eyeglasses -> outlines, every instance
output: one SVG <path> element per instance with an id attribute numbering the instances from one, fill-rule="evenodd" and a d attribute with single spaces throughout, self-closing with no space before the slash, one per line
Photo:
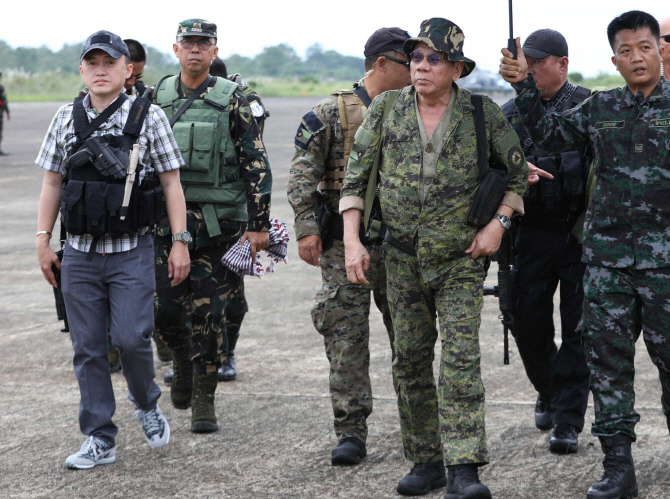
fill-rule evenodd
<path id="1" fill-rule="evenodd" d="M 182 38 L 179 42 L 183 48 L 187 49 L 192 49 L 196 42 L 188 38 Z M 202 39 L 197 41 L 198 46 L 200 50 L 207 50 L 213 45 L 208 39 Z"/>
<path id="2" fill-rule="evenodd" d="M 419 64 L 426 58 L 428 62 L 431 66 L 436 66 L 440 61 L 444 60 L 444 58 L 435 53 L 432 53 L 425 55 L 417 49 L 410 54 L 410 61 L 416 64 Z"/>
<path id="3" fill-rule="evenodd" d="M 409 62 L 398 59 L 390 56 L 382 55 L 385 59 L 395 62 L 404 66 L 407 67 L 409 66 Z"/>
<path id="4" fill-rule="evenodd" d="M 670 43 L 670 34 L 665 34 L 667 35 L 661 35 L 660 38 L 664 40 L 666 43 Z"/>

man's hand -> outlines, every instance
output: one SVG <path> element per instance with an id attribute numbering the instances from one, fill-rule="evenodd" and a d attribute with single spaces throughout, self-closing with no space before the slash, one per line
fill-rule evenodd
<path id="1" fill-rule="evenodd" d="M 511 83 L 518 83 L 526 79 L 528 66 L 520 42 L 520 38 L 516 37 L 517 55 L 517 60 L 513 59 L 512 54 L 506 47 L 501 50 L 502 55 L 499 72 L 503 79 Z"/>
<path id="2" fill-rule="evenodd" d="M 480 256 L 488 256 L 492 255 L 498 250 L 501 243 L 502 236 L 505 230 L 504 228 L 498 219 L 493 219 L 483 228 L 477 233 L 471 245 L 465 252 L 471 255 L 472 259 L 476 259 Z"/>
<path id="3" fill-rule="evenodd" d="M 345 243 L 345 261 L 347 276 L 348 280 L 355 284 L 370 284 L 365 277 L 365 271 L 368 270 L 370 262 L 370 257 L 367 251 L 360 241 L 360 240 L 353 242 Z"/>
<path id="4" fill-rule="evenodd" d="M 11 121 L 11 117 L 10 113 L 7 113 L 7 120 L 10 121 Z"/>
<path id="5" fill-rule="evenodd" d="M 531 163 L 527 162 L 530 172 L 527 182 L 527 188 L 539 182 L 540 177 L 544 177 L 550 179 L 554 179 L 553 175 L 537 167 Z"/>
<path id="6" fill-rule="evenodd" d="M 261 251 L 269 246 L 269 236 L 268 232 L 260 232 L 246 231 L 243 236 L 240 242 L 241 247 L 245 241 L 249 240 L 251 248 L 252 263 L 255 262 L 256 253 Z"/>
<path id="7" fill-rule="evenodd" d="M 190 258 L 188 250 L 188 245 L 178 241 L 174 241 L 168 259 L 168 276 L 172 281 L 172 286 L 174 286 L 185 280 L 190 271 Z"/>
<path id="8" fill-rule="evenodd" d="M 303 237 L 298 240 L 298 249 L 300 258 L 308 264 L 318 267 L 319 265 L 319 259 L 322 253 L 322 242 L 319 235 L 309 235 Z"/>
<path id="9" fill-rule="evenodd" d="M 55 287 L 58 287 L 55 276 L 52 269 L 53 264 L 60 270 L 61 264 L 55 252 L 50 247 L 48 234 L 42 234 L 37 237 L 37 243 L 36 243 L 38 259 L 41 271 L 48 283 Z"/>

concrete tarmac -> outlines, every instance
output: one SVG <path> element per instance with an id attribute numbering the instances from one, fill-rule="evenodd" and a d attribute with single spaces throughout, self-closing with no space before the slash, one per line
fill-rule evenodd
<path id="1" fill-rule="evenodd" d="M 126 385 L 122 373 L 112 374 L 117 401 L 116 423 L 119 427 L 116 463 L 81 472 L 65 469 L 65 457 L 78 450 L 85 438 L 80 434 L 77 421 L 79 393 L 73 372 L 71 341 L 56 318 L 52 290 L 40 274 L 35 251 L 36 214 L 43 172 L 33 163 L 58 103 L 13 103 L 11 122 L 5 122 L 3 149 L 11 154 L 0 158 L 0 453 L 0 497 L 5 498 L 349 498 L 394 498 L 397 481 L 411 468 L 404 458 L 391 373 L 391 354 L 378 310 L 371 313 L 371 374 L 375 409 L 369 420 L 368 457 L 357 467 L 332 467 L 329 453 L 335 444 L 328 384 L 328 365 L 321 336 L 312 327 L 310 312 L 313 296 L 320 286 L 320 271 L 299 260 L 295 240 L 289 246 L 289 264 L 262 278 L 245 278 L 249 307 L 236 352 L 239 372 L 236 382 L 220 383 L 215 397 L 220 431 L 207 435 L 190 434 L 190 412 L 173 409 L 162 376 L 170 366 L 156 361 L 156 374 L 165 392 L 160 404 L 173 429 L 170 444 L 156 451 L 146 445 L 139 424 L 131 418 L 135 408 L 125 399 Z M 482 370 L 487 393 L 486 422 L 491 463 L 480 472 L 496 499 L 583 499 L 589 486 L 600 478 L 602 453 L 597 440 L 589 434 L 594 412 L 590 403 L 577 454 L 561 456 L 548 453 L 549 433 L 534 428 L 533 411 L 536 394 L 527 379 L 511 337 L 511 366 L 502 366 L 503 337 L 496 300 L 486 297 L 481 330 Z M 668 429 L 661 409 L 659 376 L 641 341 L 636 360 L 637 409 L 641 416 L 634 453 L 641 498 L 670 498 Z M 294 137 L 301 115 L 318 101 L 310 98 L 269 98 L 263 100 L 273 116 L 267 122 L 265 140 L 274 176 L 272 216 L 285 220 L 292 227 L 293 216 L 285 195 Z M 443 497 L 446 489 L 438 489 L 427 497 Z"/>

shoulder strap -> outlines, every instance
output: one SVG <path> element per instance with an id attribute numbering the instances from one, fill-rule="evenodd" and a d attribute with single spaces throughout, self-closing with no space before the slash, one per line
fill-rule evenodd
<path id="1" fill-rule="evenodd" d="M 489 167 L 488 162 L 488 157 L 486 131 L 486 124 L 484 114 L 482 95 L 472 93 L 471 100 L 475 110 L 474 116 L 476 137 L 478 165 L 479 169 L 479 181 L 482 181 Z"/>
<path id="2" fill-rule="evenodd" d="M 366 90 L 362 87 L 357 85 L 353 88 L 353 92 L 359 97 L 366 107 L 369 107 L 372 101 Z"/>
<path id="3" fill-rule="evenodd" d="M 127 99 L 127 95 L 123 93 L 111 104 L 91 122 L 89 123 L 83 103 L 84 98 L 80 97 L 76 98 L 73 105 L 73 115 L 75 130 L 75 134 L 77 137 L 77 142 L 75 148 L 84 141 L 115 112 L 120 108 Z"/>
<path id="4" fill-rule="evenodd" d="M 124 135 L 130 135 L 136 140 L 139 136 L 143 125 L 151 105 L 150 101 L 145 98 L 139 97 L 135 99 L 132 105 L 123 130 Z"/>
<path id="5" fill-rule="evenodd" d="M 573 106 L 574 106 L 582 102 L 586 99 L 591 95 L 591 90 L 584 87 L 578 86 L 572 96 L 572 102 Z"/>
<path id="6" fill-rule="evenodd" d="M 366 233 L 368 232 L 369 228 L 370 217 L 377 189 L 378 179 L 378 171 L 382 148 L 383 146 L 383 127 L 380 137 L 376 155 L 373 163 L 368 182 L 366 192 L 364 204 L 364 213 L 363 217 Z M 401 92 L 400 90 L 389 91 L 389 97 L 386 103 L 382 119 L 382 125 L 385 122 L 393 108 Z"/>
<path id="7" fill-rule="evenodd" d="M 179 118 L 188 108 L 205 90 L 209 84 L 212 79 L 212 75 L 208 75 L 204 82 L 200 85 L 186 101 L 175 113 L 170 120 L 170 126 L 173 127 L 176 122 Z"/>
<path id="8" fill-rule="evenodd" d="M 213 87 L 205 96 L 205 101 L 216 104 L 217 108 L 219 107 L 223 110 L 228 108 L 232 96 L 236 90 L 240 88 L 239 84 L 224 78 L 216 77 Z"/>

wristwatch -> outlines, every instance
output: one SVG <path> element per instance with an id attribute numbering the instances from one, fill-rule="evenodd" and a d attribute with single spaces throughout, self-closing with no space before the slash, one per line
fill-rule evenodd
<path id="1" fill-rule="evenodd" d="M 175 234 L 173 234 L 172 239 L 173 242 L 179 241 L 185 244 L 191 243 L 192 239 L 192 238 L 189 232 L 185 230 L 185 231 L 180 232 Z"/>
<path id="2" fill-rule="evenodd" d="M 511 227 L 511 219 L 505 215 L 499 214 L 497 214 L 493 217 L 498 220 L 499 220 L 504 229 L 507 230 Z"/>

